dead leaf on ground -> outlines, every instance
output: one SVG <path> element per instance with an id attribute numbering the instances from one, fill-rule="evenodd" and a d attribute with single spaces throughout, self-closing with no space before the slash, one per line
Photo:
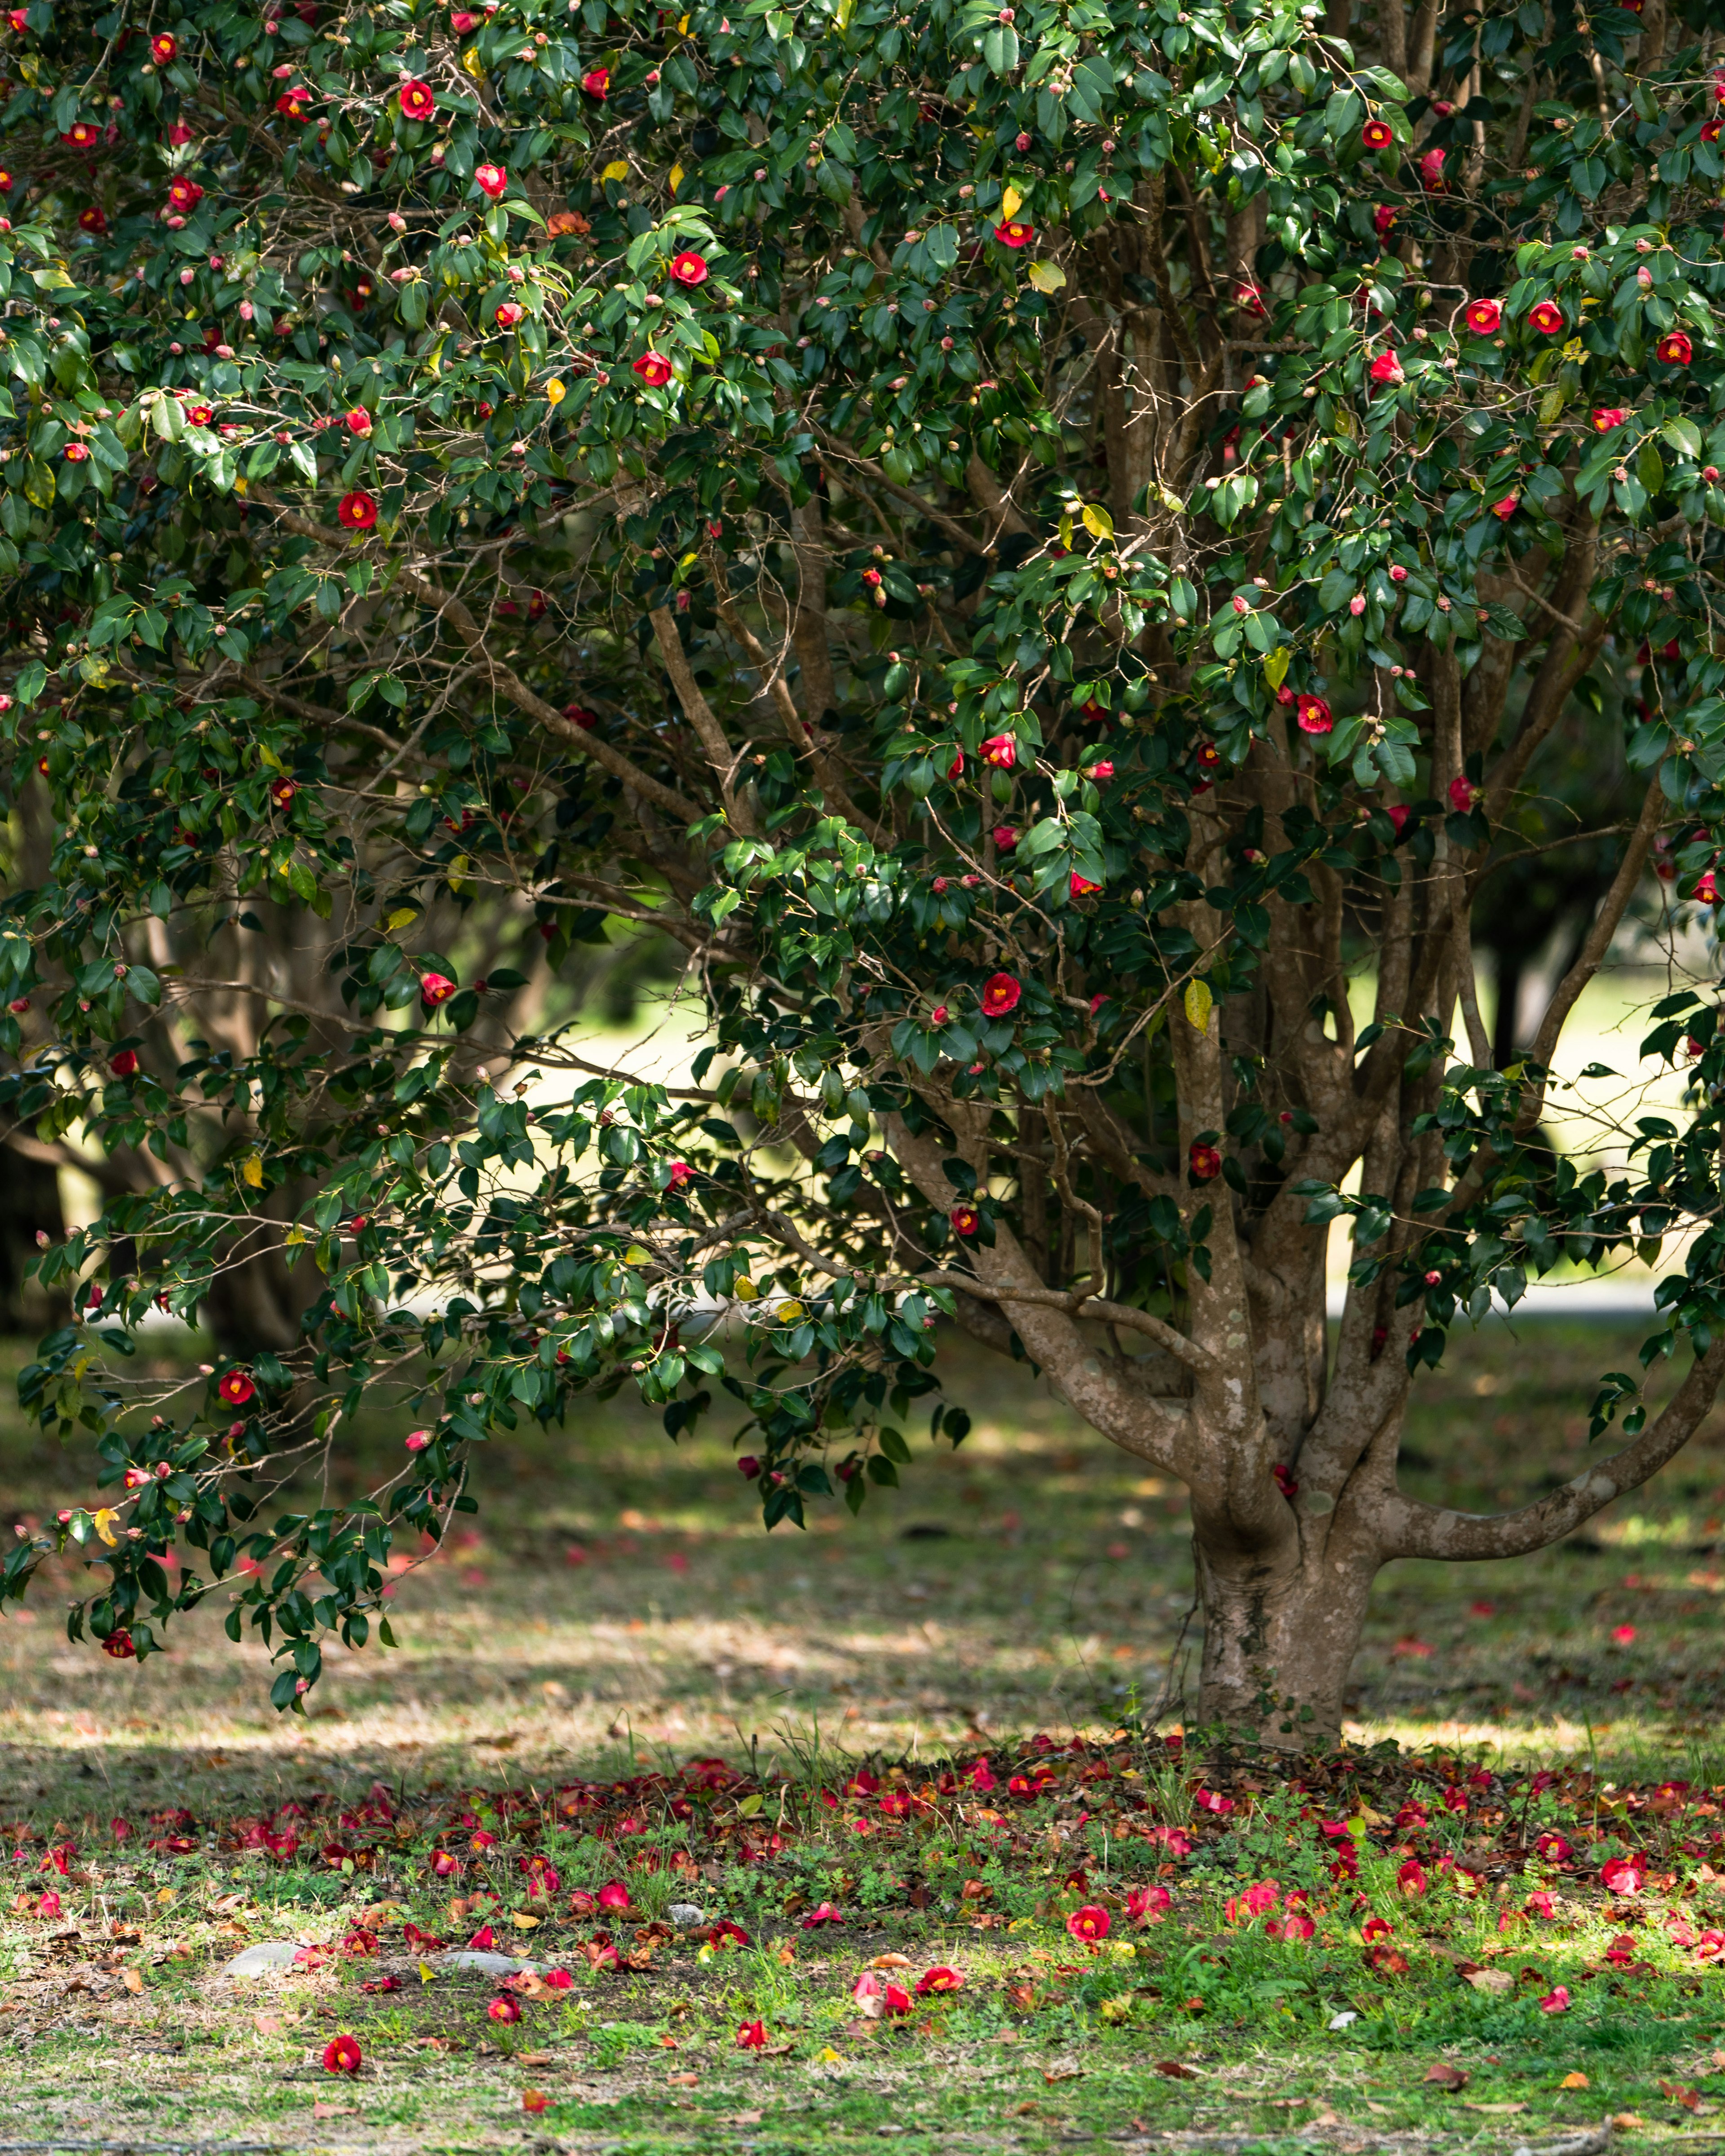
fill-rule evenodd
<path id="1" fill-rule="evenodd" d="M 911 1958 L 897 1953 L 886 1953 L 876 1957 L 868 1964 L 870 1969 L 877 1970 L 908 1968 L 913 1966 Z"/>
<path id="2" fill-rule="evenodd" d="M 1568 2090 L 1585 2089 L 1590 2086 L 1588 2076 L 1578 2071 L 1572 2071 L 1563 2077 L 1558 2085 L 1561 2089 Z"/>
<path id="3" fill-rule="evenodd" d="M 721 2122 L 734 2127 L 751 2126 L 761 2123 L 765 2114 L 762 2109 L 752 2109 L 733 2115 Z"/>
<path id="4" fill-rule="evenodd" d="M 691 2088 L 697 2087 L 701 2078 L 698 2073 L 685 2071 L 672 2074 L 667 2076 L 668 2086 Z"/>
<path id="5" fill-rule="evenodd" d="M 125 1968 L 119 1971 L 121 1983 L 128 1992 L 136 1994 L 141 1994 L 145 1988 L 143 1978 L 139 1971 L 131 1968 Z"/>
<path id="6" fill-rule="evenodd" d="M 1609 2123 L 1615 2129 L 1626 2132 L 1638 2130 L 1644 2127 L 1645 2120 L 1640 2114 L 1631 2112 L 1624 2112 L 1612 2116 Z"/>
<path id="7" fill-rule="evenodd" d="M 1661 2092 L 1669 2099 L 1692 2112 L 1701 2109 L 1700 2092 L 1692 2085 L 1676 2083 L 1661 2079 L 1659 2083 Z"/>
<path id="8" fill-rule="evenodd" d="M 1508 2116 L 1525 2112 L 1529 2107 L 1525 2102 L 1516 2101 L 1500 2102 L 1466 2102 L 1461 2107 L 1483 2114 Z"/>
<path id="9" fill-rule="evenodd" d="M 1476 1969 L 1466 1972 L 1464 1980 L 1474 1988 L 1485 1993 L 1497 1994 L 1507 1992 L 1513 1989 L 1514 1979 L 1507 1970 L 1491 1969 Z"/>
<path id="10" fill-rule="evenodd" d="M 275 2035 L 283 2033 L 284 2024 L 280 2017 L 270 2014 L 260 2013 L 253 2016 L 253 2025 L 257 2033 L 262 2035 Z"/>
<path id="11" fill-rule="evenodd" d="M 1468 2072 L 1445 2061 L 1440 2061 L 1430 2065 L 1423 2078 L 1424 2083 L 1438 2087 L 1452 2092 L 1458 2091 L 1466 2086 L 1471 2077 Z"/>
<path id="12" fill-rule="evenodd" d="M 1157 2061 L 1153 2071 L 1171 2079 L 1190 2080 L 1200 2077 L 1194 2070 L 1181 2062 L 1174 2061 Z"/>

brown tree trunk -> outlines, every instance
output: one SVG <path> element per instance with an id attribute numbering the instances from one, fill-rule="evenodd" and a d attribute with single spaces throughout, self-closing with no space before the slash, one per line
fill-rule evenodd
<path id="1" fill-rule="evenodd" d="M 1194 1566 L 1204 1626 L 1198 1717 L 1204 1726 L 1276 1749 L 1310 1750 L 1332 1745 L 1340 1735 L 1345 1688 L 1359 1639 L 1378 1559 L 1363 1553 L 1340 1562 L 1300 1546 L 1274 1557 L 1217 1548 L 1194 1537 Z"/>

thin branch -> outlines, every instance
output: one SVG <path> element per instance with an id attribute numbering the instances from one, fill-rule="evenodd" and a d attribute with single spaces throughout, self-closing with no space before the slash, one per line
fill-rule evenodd
<path id="1" fill-rule="evenodd" d="M 1452 1561 L 1526 1555 L 1568 1535 L 1625 1491 L 1640 1486 L 1682 1448 L 1710 1409 L 1725 1371 L 1725 1342 L 1717 1342 L 1693 1365 L 1677 1392 L 1648 1429 L 1632 1445 L 1549 1494 L 1511 1514 L 1473 1516 L 1409 1501 L 1397 1492 L 1389 1499 L 1380 1539 L 1383 1556 L 1420 1557 Z"/>

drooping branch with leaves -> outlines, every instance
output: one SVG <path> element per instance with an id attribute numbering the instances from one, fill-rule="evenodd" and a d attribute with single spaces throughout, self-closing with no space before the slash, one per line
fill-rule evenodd
<path id="1" fill-rule="evenodd" d="M 20 10 L 6 40 L 0 495 L 12 835 L 0 935 L 7 1142 L 98 1177 L 106 1208 L 39 1260 L 69 1313 L 24 1376 L 26 1405 L 99 1455 L 106 1497 L 9 1553 L 0 1592 L 20 1596 L 49 1550 L 77 1549 L 93 1569 L 70 1625 L 122 1658 L 162 1649 L 173 1614 L 213 1599 L 277 1653 L 281 1707 L 316 1681 L 322 1636 L 370 1637 L 392 1544 L 479 1502 L 490 1434 L 631 1383 L 676 1436 L 733 1394 L 768 1526 L 898 1479 L 913 1418 L 957 1443 L 968 1425 L 934 1373 L 943 1325 L 1042 1369 L 1098 1432 L 1189 1486 L 1205 1629 L 1202 1714 L 1286 1745 L 1332 1735 L 1371 1579 L 1394 1556 L 1512 1556 L 1566 1533 L 1683 1445 L 1725 1372 L 1717 1096 L 1725 1065 L 1712 987 L 1673 977 L 1639 1078 L 1687 1073 L 1680 1116 L 1555 1072 L 1577 999 L 1632 928 L 1678 955 L 1714 917 L 1725 718 L 1717 625 L 1725 437 L 1718 38 L 1702 0 L 1599 8 L 1144 0 L 706 8 L 303 6 Z M 1394 1474 L 1404 1403 L 1455 1323 L 1554 1269 L 1611 1266 L 1654 1243 L 1678 1253 L 1645 1355 L 1686 1369 L 1656 1416 L 1632 1373 L 1600 1375 L 1598 1466 L 1520 1513 L 1483 1520 L 1411 1502 Z M 1485 1028 L 1474 941 L 1531 962 L 1493 896 L 1543 860 L 1571 944 L 1541 1012 Z M 580 990 L 624 947 L 674 953 L 665 1049 L 614 1067 L 579 1024 Z M 277 1492 L 377 1413 L 400 1420 L 401 1472 L 362 1504 L 287 1513 Z M 212 1326 L 219 1359 L 181 1383 L 133 1375 L 136 1328 L 157 1307 Z M 1326 1337 L 1325 1244 L 1346 1214 L 1355 1249 L 1340 1328 Z M 1597 1144 L 1568 1158 L 1545 1134 L 1558 1094 L 1592 1114 Z"/>

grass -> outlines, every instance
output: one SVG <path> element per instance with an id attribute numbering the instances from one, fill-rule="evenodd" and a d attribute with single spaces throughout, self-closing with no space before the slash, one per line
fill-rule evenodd
<path id="1" fill-rule="evenodd" d="M 1719 1964 L 1681 1938 L 1725 1926 L 1717 1625 L 1725 1420 L 1711 1422 L 1672 1468 L 1561 1549 L 1511 1567 L 1396 1565 L 1378 1583 L 1342 1759 L 1283 1774 L 1165 1745 L 1193 1654 L 1184 1501 L 1082 1429 L 1045 1389 L 951 1350 L 951 1385 L 978 1420 L 961 1451 L 924 1450 L 901 1488 L 804 1536 L 762 1537 L 720 1428 L 678 1447 L 619 1403 L 567 1432 L 522 1433 L 483 1464 L 475 1537 L 402 1575 L 393 1598 L 398 1651 L 338 1656 L 305 1717 L 270 1712 L 265 1662 L 221 1639 L 218 1611 L 141 1668 L 66 1645 L 53 1615 L 77 1578 L 47 1581 L 28 1622 L 0 1623 L 0 1808 L 16 1901 L 0 1921 L 0 2121 L 8 2138 L 345 2148 L 842 2148 L 859 2136 L 985 2149 L 1133 2143 L 1176 2130 L 1274 2148 L 1450 2144 L 1506 2148 L 1619 2116 L 1626 2143 L 1692 2147 L 1725 2089 Z M 1544 1321 L 1459 1342 L 1452 1368 L 1419 1386 L 1406 1481 L 1481 1507 L 1516 1502 L 1585 1458 L 1585 1373 L 1630 1364 L 1639 1333 Z M 438 1968 L 404 1926 L 459 1943 L 481 1926 L 573 1979 L 494 2020 L 495 1979 Z M 0 1485 L 23 1517 L 90 1495 L 54 1445 L 12 1421 L 0 1430 Z M 219 1971 L 249 1939 L 334 1947 L 358 1930 L 378 1949 L 239 1984 Z M 964 1986 L 875 2022 L 850 1997 L 859 1974 L 884 1954 L 883 1984 L 951 1964 Z M 715 1953 L 665 1916 L 684 1900 L 750 1934 Z M 1336 1879 L 1323 1823 L 1353 1822 L 1358 1877 Z M 365 2057 L 352 2079 L 323 2071 L 323 2046 L 352 2032 Z M 1641 1851 L 1640 1890 L 1613 1896 L 1600 1862 Z M 1312 1939 L 1271 1938 L 1293 1890 L 1307 1895 Z M 571 1897 L 625 1883 L 629 1910 L 575 1914 Z M 1065 1928 L 1081 1905 L 1109 1917 L 1096 1952 Z M 1172 1906 L 1140 1928 L 1126 1895 L 1159 1885 Z M 1572 1845 L 1556 1866 L 1533 1850 L 1543 1826 Z M 1273 1880 L 1276 1905 L 1252 1915 L 1236 1897 Z M 534 1856 L 559 1875 L 556 1893 L 530 1894 Z M 398 1453 L 401 1432 L 377 1427 L 372 1465 Z M 738 2051 L 737 2030 L 759 2019 L 765 2054 Z M 1398 1883 L 1411 1850 L 1426 1889 Z M 804 1929 L 823 1901 L 845 1922 Z M 847 1789 L 865 1760 L 880 1786 Z M 965 1779 L 985 1756 L 995 1789 Z"/>

